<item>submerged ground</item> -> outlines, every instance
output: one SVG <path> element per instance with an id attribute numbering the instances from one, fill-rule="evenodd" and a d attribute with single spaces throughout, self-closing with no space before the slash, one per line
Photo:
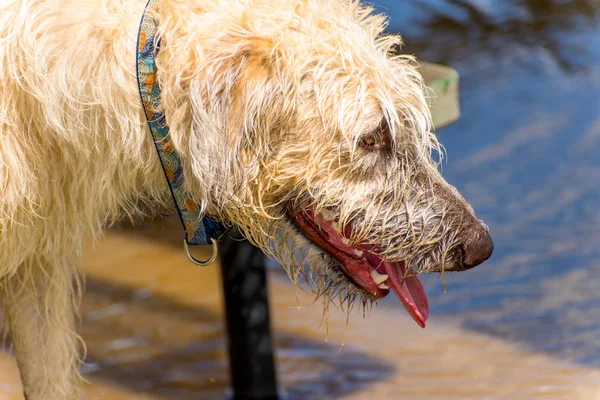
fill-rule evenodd
<path id="1" fill-rule="evenodd" d="M 427 330 L 421 331 L 392 297 L 365 319 L 354 313 L 347 327 L 344 312 L 332 313 L 327 335 L 320 304 L 311 305 L 313 297 L 296 291 L 279 271 L 271 271 L 272 304 L 278 351 L 279 375 L 291 399 L 600 399 L 600 156 L 600 2 L 596 0 L 508 0 L 500 2 L 481 0 L 418 0 L 406 2 L 379 0 L 376 4 L 392 16 L 390 30 L 404 33 L 409 51 L 426 60 L 452 65 L 461 72 L 462 119 L 438 134 L 448 152 L 443 174 L 461 191 L 490 226 L 497 248 L 492 259 L 473 271 L 448 275 L 448 291 L 444 294 L 439 276 L 424 279 L 432 307 Z M 164 227 L 148 228 L 142 233 L 116 229 L 86 254 L 85 265 L 90 277 L 84 304 L 82 332 L 90 348 L 85 374 L 94 384 L 88 388 L 90 399 L 222 399 L 228 384 L 218 268 L 197 269 L 190 265 L 182 252 L 176 225 L 171 221 Z M 22 400 L 15 360 L 8 354 L 0 355 L 0 400 Z"/>
<path id="2" fill-rule="evenodd" d="M 464 324 L 466 311 L 445 315 L 438 311 L 430 319 L 427 329 L 422 331 L 398 306 L 378 307 L 367 320 L 354 313 L 348 326 L 343 312 L 332 312 L 326 333 L 321 304 L 312 304 L 313 297 L 302 292 L 296 293 L 286 276 L 272 270 L 270 284 L 279 376 L 290 400 L 317 400 L 336 399 L 369 400 L 374 398 L 390 400 L 473 399 L 571 399 L 591 400 L 600 398 L 600 370 L 533 349 L 528 344 L 511 340 L 509 336 L 475 332 Z M 84 300 L 82 332 L 90 353 L 83 373 L 92 382 L 85 390 L 91 400 L 223 400 L 228 387 L 228 380 L 219 271 L 216 266 L 200 270 L 190 265 L 180 246 L 179 235 L 171 235 L 174 240 L 165 240 L 160 230 L 153 229 L 142 235 L 127 230 L 111 232 L 94 250 L 87 252 L 85 263 L 88 274 L 88 289 Z M 8 355 L 0 356 L 0 400 L 23 400 L 15 360 Z M 530 332 L 531 337 L 552 334 L 541 328 Z M 171 221 L 169 232 L 178 231 L 177 221 Z"/>

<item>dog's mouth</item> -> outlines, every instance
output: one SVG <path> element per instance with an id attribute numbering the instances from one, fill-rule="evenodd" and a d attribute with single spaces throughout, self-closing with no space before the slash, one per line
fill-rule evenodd
<path id="1" fill-rule="evenodd" d="M 290 216 L 297 226 L 307 237 L 337 260 L 340 271 L 350 282 L 367 293 L 372 297 L 377 299 L 385 297 L 392 290 L 400 300 L 412 318 L 423 328 L 428 317 L 428 301 L 423 287 L 418 277 L 414 274 L 407 276 L 405 262 L 389 262 L 376 255 L 377 246 L 372 244 L 349 244 L 349 232 L 339 233 L 336 220 L 325 210 L 315 215 L 314 211 L 309 208 L 296 211 L 290 211 Z"/>

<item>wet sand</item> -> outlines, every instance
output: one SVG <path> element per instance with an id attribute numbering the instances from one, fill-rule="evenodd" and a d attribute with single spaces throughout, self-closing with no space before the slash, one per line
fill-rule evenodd
<path id="1" fill-rule="evenodd" d="M 367 319 L 363 319 L 358 310 L 352 314 L 348 326 L 344 312 L 330 312 L 328 335 L 322 320 L 322 305 L 312 304 L 313 296 L 296 290 L 278 270 L 270 273 L 270 287 L 280 380 L 291 399 L 567 399 L 600 400 L 600 371 L 571 365 L 543 354 L 537 354 L 498 339 L 467 331 L 459 327 L 460 320 L 431 315 L 427 329 L 421 331 L 401 308 L 376 307 Z M 161 231 L 153 229 L 142 235 L 128 230 L 113 230 L 86 254 L 84 263 L 88 278 L 88 289 L 84 299 L 81 331 L 88 345 L 89 357 L 83 373 L 90 382 L 85 388 L 90 399 L 120 400 L 125 399 L 223 399 L 228 386 L 219 270 L 216 265 L 201 270 L 190 264 L 176 240 L 156 240 Z M 15 361 L 8 353 L 0 355 L 0 400 L 23 400 Z"/>

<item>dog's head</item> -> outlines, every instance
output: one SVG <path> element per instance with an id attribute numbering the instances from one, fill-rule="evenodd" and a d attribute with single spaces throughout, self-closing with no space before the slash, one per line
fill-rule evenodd
<path id="1" fill-rule="evenodd" d="M 163 35 L 167 43 L 158 59 L 166 112 L 172 128 L 183 133 L 173 139 L 186 155 L 186 173 L 197 178 L 191 181 L 191 189 L 206 206 L 209 215 L 238 226 L 251 241 L 286 265 L 293 279 L 302 273 L 319 292 L 346 298 L 379 299 L 394 291 L 414 319 L 423 327 L 428 313 L 427 299 L 416 273 L 462 270 L 478 265 L 490 256 L 493 246 L 488 231 L 459 193 L 443 179 L 438 170 L 440 147 L 432 132 L 421 77 L 412 58 L 395 54 L 401 38 L 383 35 L 386 19 L 355 2 L 342 0 L 320 1 L 287 1 L 276 2 L 248 1 L 226 10 L 203 10 L 214 13 L 215 27 L 209 21 L 174 21 L 177 10 L 168 15 Z M 170 47 L 171 42 L 186 49 L 185 56 Z"/>

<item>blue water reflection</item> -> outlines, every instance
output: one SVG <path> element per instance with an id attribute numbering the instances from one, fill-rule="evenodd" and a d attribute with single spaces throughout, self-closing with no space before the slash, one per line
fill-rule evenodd
<path id="1" fill-rule="evenodd" d="M 417 54 L 421 59 L 446 63 L 460 71 L 462 119 L 437 133 L 448 153 L 445 177 L 460 190 L 490 227 L 496 246 L 493 259 L 472 271 L 448 275 L 448 292 L 444 295 L 441 279 L 435 275 L 425 279 L 433 316 L 449 315 L 462 319 L 467 327 L 523 343 L 534 349 L 553 353 L 583 363 L 600 365 L 600 26 L 600 3 L 593 0 L 555 1 L 518 0 L 498 2 L 479 0 L 421 0 L 410 2 L 379 0 L 376 5 L 391 16 L 390 30 L 402 32 L 406 41 L 405 51 Z"/>

